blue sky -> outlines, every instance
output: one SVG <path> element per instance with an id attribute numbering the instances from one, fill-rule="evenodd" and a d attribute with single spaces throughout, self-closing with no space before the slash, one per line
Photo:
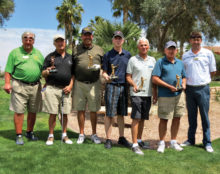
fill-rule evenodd
<path id="1" fill-rule="evenodd" d="M 21 34 L 25 31 L 33 31 L 36 35 L 36 40 L 34 46 L 40 50 L 44 56 L 45 56 L 55 49 L 54 48 L 52 41 L 54 35 L 58 33 L 62 35 L 64 31 L 61 30 L 57 31 L 58 23 L 56 19 L 56 15 L 57 11 L 54 9 L 62 4 L 62 0 L 14 0 L 15 4 L 15 11 L 12 15 L 8 22 L 6 20 L 4 27 L 0 29 L 0 49 L 1 47 L 0 56 L 0 62 L 1 70 L 4 70 L 8 55 L 11 50 L 21 45 Z M 82 15 L 82 21 L 81 28 L 87 26 L 92 18 L 93 20 L 95 16 L 100 16 L 111 21 L 116 22 L 122 22 L 122 18 L 112 18 L 111 3 L 107 0 L 77 0 L 82 5 L 85 12 Z"/>

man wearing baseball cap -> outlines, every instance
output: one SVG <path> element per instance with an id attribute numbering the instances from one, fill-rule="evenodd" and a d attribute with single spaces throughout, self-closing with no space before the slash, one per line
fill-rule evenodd
<path id="1" fill-rule="evenodd" d="M 184 98 L 182 92 L 186 87 L 186 82 L 184 66 L 181 60 L 180 60 L 175 57 L 177 53 L 177 46 L 174 41 L 170 41 L 165 44 L 165 56 L 157 61 L 152 74 L 152 82 L 158 86 L 158 117 L 160 118 L 159 129 L 159 134 L 160 140 L 157 151 L 160 153 L 163 153 L 165 149 L 165 142 L 164 142 L 167 130 L 167 126 L 168 120 L 172 120 L 171 131 L 171 139 L 170 143 L 171 147 L 177 151 L 182 151 L 183 149 L 177 142 L 176 140 L 179 128 L 180 123 L 180 119 L 184 114 L 184 109 L 185 105 Z"/>
<path id="2" fill-rule="evenodd" d="M 73 74 L 73 69 L 72 56 L 65 51 L 66 46 L 65 39 L 63 35 L 55 35 L 53 41 L 54 45 L 56 48 L 56 50 L 48 55 L 45 59 L 43 67 L 43 71 L 42 74 L 46 81 L 46 85 L 45 90 L 43 96 L 43 112 L 50 113 L 49 120 L 49 135 L 45 145 L 53 145 L 54 139 L 54 134 L 53 134 L 56 123 L 56 116 L 60 113 L 58 112 L 63 112 L 61 118 L 61 123 L 63 123 L 62 128 L 62 139 L 64 143 L 68 144 L 72 144 L 72 141 L 68 138 L 67 133 L 67 120 L 68 122 L 67 116 L 71 111 L 71 92 L 73 84 L 74 79 Z"/>

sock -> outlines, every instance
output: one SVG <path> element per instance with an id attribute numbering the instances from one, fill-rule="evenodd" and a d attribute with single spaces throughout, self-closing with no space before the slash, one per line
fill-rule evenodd
<path id="1" fill-rule="evenodd" d="M 176 140 L 172 140 L 171 139 L 170 144 L 174 144 L 178 142 Z"/>
<path id="2" fill-rule="evenodd" d="M 138 146 L 138 144 L 137 143 L 133 143 L 132 148 L 133 146 L 133 148 Z"/>
<path id="3" fill-rule="evenodd" d="M 162 145 L 163 144 L 165 144 L 164 140 L 162 140 L 158 143 Z"/>
<path id="4" fill-rule="evenodd" d="M 53 139 L 54 135 L 53 134 L 49 134 L 48 138 L 49 137 L 52 137 Z"/>
<path id="5" fill-rule="evenodd" d="M 17 134 L 18 137 L 22 137 L 22 134 Z"/>
<path id="6" fill-rule="evenodd" d="M 62 133 L 62 138 L 66 137 L 67 135 L 66 131 L 65 133 Z"/>
<path id="7" fill-rule="evenodd" d="M 84 134 L 79 134 L 80 136 L 84 136 Z"/>
<path id="8" fill-rule="evenodd" d="M 143 141 L 141 139 L 137 139 L 137 142 L 140 143 Z"/>

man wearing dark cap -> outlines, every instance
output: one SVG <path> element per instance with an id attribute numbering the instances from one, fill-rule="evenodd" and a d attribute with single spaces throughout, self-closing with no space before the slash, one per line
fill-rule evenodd
<path id="1" fill-rule="evenodd" d="M 120 31 L 115 31 L 112 39 L 113 45 L 113 49 L 108 52 L 104 55 L 103 64 L 103 77 L 107 82 L 105 92 L 106 115 L 105 118 L 105 127 L 106 135 L 107 139 L 105 144 L 105 148 L 109 149 L 112 147 L 111 136 L 111 132 L 113 119 L 117 114 L 117 119 L 119 130 L 119 137 L 118 144 L 128 147 L 132 145 L 124 138 L 124 116 L 127 116 L 128 101 L 126 79 L 126 71 L 128 62 L 131 56 L 129 52 L 121 48 L 124 42 L 124 34 Z"/>
<path id="2" fill-rule="evenodd" d="M 169 119 L 172 119 L 171 132 L 171 136 L 170 147 L 177 151 L 181 151 L 183 150 L 177 142 L 176 140 L 179 128 L 180 123 L 180 119 L 184 114 L 184 109 L 185 105 L 184 98 L 182 92 L 186 87 L 186 82 L 184 66 L 181 60 L 180 60 L 175 57 L 177 53 L 177 47 L 175 42 L 170 41 L 165 44 L 165 56 L 157 61 L 152 74 L 152 82 L 158 86 L 158 117 L 160 118 L 159 129 L 159 134 L 160 140 L 157 151 L 160 153 L 163 153 L 165 149 L 165 142 L 164 142 L 167 130 L 167 124 Z"/>
<path id="3" fill-rule="evenodd" d="M 87 106 L 90 113 L 90 117 L 92 128 L 92 134 L 91 139 L 95 144 L 100 144 L 101 142 L 99 138 L 96 133 L 97 117 L 96 112 L 100 109 L 101 105 L 101 90 L 100 73 L 100 69 L 104 52 L 100 47 L 92 43 L 93 39 L 93 30 L 89 27 L 85 27 L 82 31 L 81 36 L 82 40 L 82 44 L 77 45 L 74 49 L 73 54 L 74 66 L 74 70 L 75 80 L 73 92 L 73 106 L 74 110 L 78 111 L 77 115 L 78 117 L 78 121 L 80 132 L 79 137 L 76 144 L 82 144 L 85 139 L 84 131 L 85 117 L 85 111 Z"/>
<path id="4" fill-rule="evenodd" d="M 73 84 L 74 79 L 73 74 L 73 69 L 72 56 L 65 51 L 66 45 L 64 36 L 60 35 L 56 35 L 53 40 L 56 50 L 48 55 L 45 59 L 42 74 L 46 81 L 46 85 L 43 96 L 43 112 L 50 113 L 49 120 L 49 135 L 45 145 L 53 145 L 54 138 L 54 134 L 53 134 L 56 123 L 56 116 L 61 112 L 62 135 L 62 141 L 67 144 L 72 144 L 72 141 L 68 138 L 67 133 L 67 120 L 68 122 L 67 116 L 71 111 L 71 92 Z"/>
<path id="5" fill-rule="evenodd" d="M 188 140 L 184 142 L 181 146 L 187 146 L 195 144 L 195 135 L 197 127 L 197 121 L 198 107 L 200 112 L 202 122 L 203 132 L 203 143 L 205 148 L 207 152 L 214 152 L 214 151 L 211 145 L 210 130 L 210 125 L 208 113 L 209 111 L 210 93 L 209 84 L 211 81 L 211 77 L 215 75 L 216 69 L 216 65 L 215 58 L 212 52 L 209 50 L 201 47 L 202 37 L 201 33 L 196 31 L 191 33 L 189 41 L 191 45 L 191 49 L 183 55 L 183 61 L 186 71 L 186 98 L 188 114 L 189 129 L 188 130 Z"/>

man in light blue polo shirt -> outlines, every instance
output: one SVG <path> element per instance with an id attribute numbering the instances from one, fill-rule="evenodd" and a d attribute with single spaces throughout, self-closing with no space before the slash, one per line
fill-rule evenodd
<path id="1" fill-rule="evenodd" d="M 132 138 L 133 142 L 132 149 L 133 152 L 140 155 L 144 155 L 140 148 L 145 149 L 149 148 L 150 147 L 141 140 L 142 135 L 144 126 L 144 122 L 145 120 L 149 120 L 149 113 L 151 106 L 152 87 L 151 76 L 154 67 L 156 62 L 155 58 L 147 55 L 150 46 L 149 45 L 149 41 L 145 38 L 141 38 L 137 41 L 138 45 L 139 54 L 130 58 L 128 64 L 126 78 L 128 82 L 130 85 L 130 91 L 132 110 L 131 116 L 132 120 L 132 126 L 131 124 L 132 134 Z M 157 92 L 156 85 L 153 89 L 153 103 L 156 103 L 157 98 Z"/>
<path id="2" fill-rule="evenodd" d="M 163 153 L 165 149 L 165 144 L 164 140 L 166 135 L 167 129 L 167 123 L 169 119 L 172 119 L 171 132 L 171 139 L 170 144 L 172 148 L 178 151 L 182 151 L 184 148 L 180 147 L 176 140 L 179 128 L 180 123 L 180 119 L 184 114 L 184 109 L 185 105 L 184 98 L 182 94 L 182 89 L 185 89 L 186 85 L 186 82 L 184 66 L 181 60 L 175 58 L 178 50 L 175 42 L 170 41 L 165 44 L 165 57 L 158 60 L 153 71 L 152 76 L 152 80 L 154 84 L 158 85 L 158 117 L 160 118 L 159 129 L 159 134 L 160 140 L 159 145 L 157 150 L 159 153 Z M 182 88 L 180 91 L 178 88 L 180 85 Z"/>
<path id="3" fill-rule="evenodd" d="M 211 78 L 215 73 L 216 69 L 216 65 L 215 58 L 212 52 L 209 50 L 201 47 L 202 40 L 202 36 L 200 32 L 192 32 L 190 36 L 190 43 L 192 47 L 190 50 L 183 55 L 183 61 L 186 71 L 187 80 L 186 83 L 186 96 L 188 115 L 189 126 L 188 133 L 188 140 L 181 144 L 183 146 L 195 145 L 195 136 L 197 125 L 197 119 L 198 107 L 200 112 L 202 122 L 203 132 L 203 143 L 205 148 L 207 152 L 212 152 L 214 151 L 211 145 L 210 132 L 210 126 L 208 113 L 209 111 L 210 94 L 209 83 L 211 82 Z"/>

